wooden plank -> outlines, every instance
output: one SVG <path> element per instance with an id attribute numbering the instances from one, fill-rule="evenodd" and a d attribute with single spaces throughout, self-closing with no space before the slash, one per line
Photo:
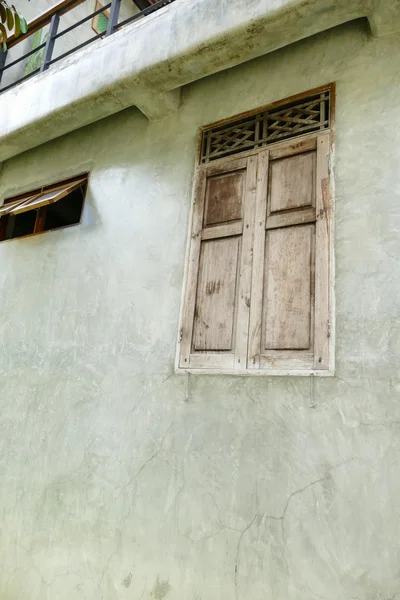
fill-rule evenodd
<path id="1" fill-rule="evenodd" d="M 237 278 L 239 258 L 240 237 L 230 237 L 216 240 L 211 240 L 201 243 L 200 263 L 197 287 L 193 336 L 193 351 L 212 350 L 231 351 L 233 347 L 233 331 L 235 316 Z"/>
<path id="2" fill-rule="evenodd" d="M 317 216 L 316 229 L 316 251 L 315 274 L 315 358 L 314 367 L 320 369 L 329 369 L 329 324 L 330 296 L 331 229 L 332 209 L 331 193 L 329 175 L 329 157 L 330 141 L 328 136 L 322 135 L 318 137 L 317 152 L 316 195 L 316 212 Z"/>
<path id="3" fill-rule="evenodd" d="M 315 152 L 309 152 L 288 157 L 278 160 L 270 161 L 268 215 L 281 211 L 306 207 L 311 207 L 315 205 Z"/>
<path id="4" fill-rule="evenodd" d="M 303 225 L 294 227 L 271 230 L 267 231 L 265 255 L 266 253 L 263 326 L 263 346 L 266 350 L 273 349 L 309 349 L 311 344 L 311 277 L 312 237 L 314 233 L 314 225 Z"/>
<path id="5" fill-rule="evenodd" d="M 206 170 L 198 170 L 194 193 L 194 203 L 191 228 L 191 238 L 188 263 L 187 268 L 187 278 L 182 317 L 182 325 L 180 333 L 180 352 L 179 365 L 182 367 L 188 366 L 191 346 L 194 317 L 199 261 L 201 241 L 201 236 L 206 184 Z"/>
<path id="6" fill-rule="evenodd" d="M 195 353 L 191 353 L 190 358 L 189 368 L 196 369 L 216 369 L 231 373 L 233 372 L 234 362 L 234 357 L 233 353 L 203 353 L 205 352 L 197 354 Z"/>
<path id="7" fill-rule="evenodd" d="M 4 240 L 5 240 L 7 231 L 8 218 L 7 214 L 6 216 L 2 218 L 0 216 L 0 242 Z"/>
<path id="8" fill-rule="evenodd" d="M 226 375 L 244 377 L 251 376 L 266 377 L 264 376 L 281 377 L 330 377 L 334 376 L 334 372 L 331 370 L 319 370 L 310 368 L 300 364 L 299 368 L 278 368 L 255 370 L 234 370 L 231 368 L 204 368 L 200 367 L 190 368 L 177 368 L 175 373 L 179 374 L 214 375 Z"/>
<path id="9" fill-rule="evenodd" d="M 219 161 L 212 162 L 211 164 L 207 164 L 199 165 L 198 169 L 207 171 L 207 177 L 211 177 L 239 170 L 246 169 L 247 165 L 247 159 L 242 157 L 238 158 L 235 156 L 231 157 L 225 157 Z M 253 152 L 254 155 L 254 149 Z"/>
<path id="10" fill-rule="evenodd" d="M 35 234 L 41 232 L 43 232 L 45 225 L 47 209 L 46 205 L 38 210 L 33 233 Z"/>
<path id="11" fill-rule="evenodd" d="M 224 173 L 213 177 L 208 177 L 206 193 L 206 202 L 204 220 L 205 227 L 237 220 L 242 218 L 242 206 L 245 177 L 245 170 Z"/>
<path id="12" fill-rule="evenodd" d="M 316 237 L 316 225 L 314 222 L 311 238 L 311 246 L 310 269 L 310 305 L 311 309 L 310 322 L 310 351 L 314 352 L 315 332 L 315 267 L 316 257 L 315 253 Z"/>
<path id="13" fill-rule="evenodd" d="M 206 240 L 232 236 L 237 235 L 241 235 L 243 231 L 243 221 L 238 221 L 236 222 L 212 227 L 208 228 L 202 230 L 201 237 L 202 240 Z"/>
<path id="14" fill-rule="evenodd" d="M 315 207 L 310 207 L 312 208 L 307 208 L 296 210 L 292 212 L 283 213 L 279 213 L 271 215 L 268 215 L 266 226 L 267 229 L 272 229 L 315 222 L 316 218 L 315 213 Z"/>
<path id="15" fill-rule="evenodd" d="M 235 369 L 241 369 L 247 366 L 247 358 L 249 329 L 251 282 L 253 255 L 254 221 L 256 206 L 257 174 L 257 158 L 254 156 L 248 159 L 244 199 L 244 208 L 242 250 L 239 274 L 239 285 L 236 332 L 235 355 Z"/>
<path id="16" fill-rule="evenodd" d="M 286 141 L 282 141 L 269 145 L 270 153 L 270 161 L 282 159 L 290 156 L 294 156 L 315 150 L 316 150 L 317 142 L 315 134 L 305 134 L 307 137 Z"/>
<path id="17" fill-rule="evenodd" d="M 299 352 L 289 351 L 282 351 L 282 350 L 275 353 L 269 351 L 260 358 L 260 369 L 268 369 L 269 373 L 277 369 L 282 370 L 294 370 L 307 369 L 312 370 L 314 363 L 314 356 L 313 352 L 297 351 Z"/>
<path id="18" fill-rule="evenodd" d="M 249 327 L 248 358 L 248 368 L 255 369 L 259 368 L 261 339 L 264 268 L 265 230 L 267 203 L 268 175 L 269 169 L 269 151 L 264 151 L 258 154 L 256 201 L 254 228 L 253 255 L 251 290 L 251 301 Z"/>

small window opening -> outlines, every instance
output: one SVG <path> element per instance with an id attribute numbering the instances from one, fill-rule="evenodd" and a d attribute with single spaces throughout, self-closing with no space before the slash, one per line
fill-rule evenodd
<path id="1" fill-rule="evenodd" d="M 21 196 L 7 199 L 0 209 L 0 241 L 12 239 L 36 234 L 51 230 L 63 228 L 80 223 L 83 209 L 87 185 L 87 175 L 83 175 L 78 178 L 42 188 Z"/>

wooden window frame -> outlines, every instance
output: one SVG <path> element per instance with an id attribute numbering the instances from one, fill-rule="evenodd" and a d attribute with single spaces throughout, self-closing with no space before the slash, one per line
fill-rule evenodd
<path id="1" fill-rule="evenodd" d="M 77 226 L 82 222 L 82 219 L 86 193 L 90 174 L 86 172 L 77 176 L 38 188 L 38 189 L 5 199 L 4 203 L 0 208 L 0 217 L 9 215 L 13 213 L 1 214 L 2 210 L 7 209 L 12 205 L 16 211 L 15 215 L 20 213 L 19 209 L 27 205 L 26 212 L 36 210 L 36 217 L 33 232 L 16 238 L 11 237 L 4 239 L 0 238 L 0 242 L 6 241 L 19 240 L 46 232 Z M 76 189 L 83 186 L 84 190 L 83 192 L 84 198 L 79 222 L 50 229 L 44 229 L 45 225 L 47 209 L 49 204 L 55 203 L 74 191 Z M 40 197 L 45 194 L 59 190 L 63 190 L 65 188 L 69 188 L 64 192 L 59 194 L 55 202 L 51 201 L 45 203 L 37 208 L 34 206 L 30 207 L 30 203 L 40 201 Z"/>
<path id="2" fill-rule="evenodd" d="M 334 320 L 334 189 L 333 178 L 335 85 L 325 86 L 282 101 L 286 102 L 328 89 L 331 95 L 330 118 L 330 127 L 318 133 L 305 134 L 290 140 L 279 141 L 259 149 L 254 149 L 201 164 L 201 146 L 203 127 L 200 131 L 199 147 L 193 191 L 193 199 L 189 223 L 187 248 L 175 367 L 176 373 L 275 376 L 334 376 L 335 325 Z M 316 296 L 313 306 L 314 312 L 312 330 L 314 347 L 308 358 L 296 358 L 296 352 L 288 351 L 286 357 L 275 360 L 271 352 L 267 361 L 257 355 L 257 336 L 261 326 L 259 315 L 264 296 L 264 290 L 261 280 L 264 276 L 264 245 L 267 234 L 257 234 L 257 227 L 266 229 L 267 206 L 268 160 L 303 152 L 316 147 L 316 191 L 314 217 L 306 207 L 301 217 L 304 224 L 315 223 L 315 238 L 318 244 L 318 252 L 315 257 L 315 268 L 318 272 Z M 253 163 L 258 163 L 257 180 L 255 185 L 251 184 L 254 200 L 243 214 L 243 232 L 245 220 L 247 229 L 252 228 L 252 234 L 243 235 L 240 274 L 239 281 L 242 288 L 237 297 L 236 338 L 235 351 L 229 356 L 215 352 L 205 353 L 197 360 L 192 347 L 193 339 L 193 321 L 195 298 L 199 275 L 198 267 L 200 244 L 209 235 L 203 229 L 203 202 L 198 198 L 204 198 L 206 175 L 219 169 L 229 171 L 227 164 L 247 160 L 253 179 L 257 168 Z M 240 226 L 235 223 L 221 225 L 231 232 L 225 235 L 234 235 L 235 227 L 239 233 Z"/>

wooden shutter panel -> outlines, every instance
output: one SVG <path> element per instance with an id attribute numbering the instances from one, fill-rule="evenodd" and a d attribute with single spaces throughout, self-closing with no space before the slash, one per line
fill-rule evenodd
<path id="1" fill-rule="evenodd" d="M 329 268 L 330 212 L 328 171 L 329 135 L 323 134 L 303 141 L 282 143 L 260 154 L 256 214 L 249 336 L 248 369 L 286 371 L 323 370 L 329 368 Z"/>
<path id="2" fill-rule="evenodd" d="M 240 254 L 240 236 L 229 237 L 205 241 L 201 244 L 199 273 L 196 298 L 193 338 L 193 351 L 221 350 L 230 351 L 234 348 L 233 329 L 235 316 L 237 289 L 237 276 Z"/>
<path id="3" fill-rule="evenodd" d="M 252 243 L 255 201 L 257 157 L 251 156 L 243 159 L 229 159 L 221 166 L 205 166 L 198 169 L 196 186 L 186 291 L 182 324 L 179 367 L 184 368 L 246 369 L 252 257 Z"/>
<path id="4" fill-rule="evenodd" d="M 265 281 L 262 323 L 262 343 L 265 350 L 308 350 L 311 346 L 311 326 L 312 314 L 314 255 L 313 251 L 315 232 L 314 224 L 303 225 L 267 230 L 265 250 L 265 266 L 264 277 Z"/>

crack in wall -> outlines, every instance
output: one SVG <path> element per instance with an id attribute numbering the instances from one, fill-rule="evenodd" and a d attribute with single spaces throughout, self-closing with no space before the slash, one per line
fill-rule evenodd
<path id="1" fill-rule="evenodd" d="M 129 487 L 132 483 L 143 471 L 148 465 L 150 463 L 162 452 L 164 448 L 163 447 L 165 439 L 167 435 L 172 427 L 172 423 L 167 429 L 164 434 L 161 441 L 160 445 L 157 451 L 152 454 L 142 465 L 137 471 L 129 480 L 126 486 L 127 487 Z"/>
<path id="2" fill-rule="evenodd" d="M 352 457 L 327 469 L 327 473 L 322 477 L 315 480 L 291 493 L 288 497 L 285 504 L 282 515 L 278 516 L 262 514 L 255 514 L 251 521 L 242 531 L 228 526 L 224 526 L 225 529 L 229 529 L 240 532 L 237 548 L 235 560 L 234 578 L 235 596 L 236 600 L 239 600 L 238 589 L 238 582 L 240 562 L 240 549 L 242 541 L 245 535 L 253 525 L 257 519 L 262 520 L 272 520 L 281 522 L 281 529 L 283 546 L 286 547 L 287 543 L 284 522 L 291 502 L 293 498 L 301 494 L 312 487 L 327 480 L 332 471 L 352 462 L 360 460 L 358 457 Z M 216 506 L 219 514 L 219 510 L 217 504 L 215 503 Z M 287 565 L 286 558 L 285 561 Z"/>

